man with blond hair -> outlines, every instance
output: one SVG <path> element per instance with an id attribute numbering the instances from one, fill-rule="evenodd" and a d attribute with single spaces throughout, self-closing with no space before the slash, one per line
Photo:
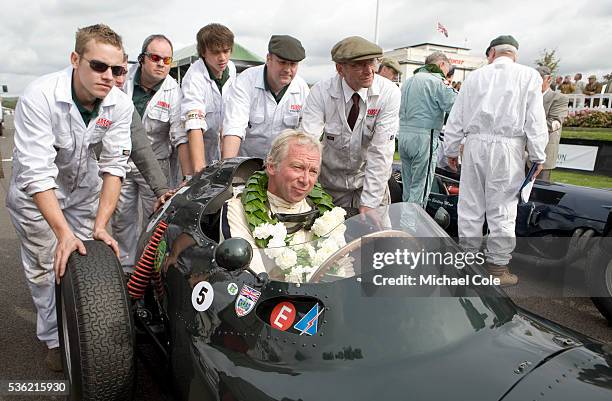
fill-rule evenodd
<path id="1" fill-rule="evenodd" d="M 55 283 L 63 276 L 68 258 L 75 249 L 84 256 L 87 250 L 81 240 L 96 239 L 104 241 L 118 254 L 117 243 L 105 229 L 117 202 L 122 180 L 126 173 L 131 147 L 129 128 L 133 109 L 130 99 L 114 85 L 113 76 L 124 74 L 123 59 L 124 53 L 121 38 L 107 26 L 99 24 L 79 29 L 76 34 L 75 50 L 70 55 L 71 66 L 61 71 L 41 77 L 28 86 L 18 102 L 15 113 L 15 146 L 13 156 L 13 172 L 7 197 L 7 207 L 21 244 L 21 257 L 29 287 L 38 313 L 37 336 L 50 350 L 46 360 L 47 366 L 54 371 L 62 371 L 55 308 Z M 102 147 L 97 161 L 92 148 Z"/>
<path id="2" fill-rule="evenodd" d="M 265 177 L 261 175 L 266 181 L 267 212 L 269 216 L 282 214 L 286 216 L 290 214 L 308 217 L 309 212 L 313 213 L 308 220 L 313 221 L 318 214 L 318 208 L 306 199 L 313 189 L 319 176 L 321 163 L 321 144 L 315 137 L 298 130 L 285 130 L 274 139 L 265 161 Z M 234 237 L 239 237 L 247 240 L 253 248 L 257 248 L 256 241 L 245 214 L 244 201 L 241 194 L 227 201 L 223 207 L 220 225 L 221 238 L 226 239 Z M 291 218 L 291 223 L 285 223 L 288 232 L 293 234 L 295 243 L 304 243 L 312 239 L 309 230 L 303 227 L 303 223 Z M 267 271 L 259 253 L 255 252 L 250 268 L 257 272 Z"/>

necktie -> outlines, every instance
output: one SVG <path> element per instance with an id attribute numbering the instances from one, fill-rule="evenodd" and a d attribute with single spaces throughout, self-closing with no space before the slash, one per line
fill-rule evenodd
<path id="1" fill-rule="evenodd" d="M 358 93 L 355 92 L 352 96 L 353 105 L 352 106 L 349 112 L 349 114 L 347 120 L 349 126 L 353 131 L 358 116 L 359 114 L 359 102 L 360 98 L 358 94 Z"/>

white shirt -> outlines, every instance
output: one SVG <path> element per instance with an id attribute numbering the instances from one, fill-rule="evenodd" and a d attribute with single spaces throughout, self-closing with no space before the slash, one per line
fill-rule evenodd
<path id="1" fill-rule="evenodd" d="M 352 191 L 363 188 L 359 205 L 375 208 L 381 205 L 387 188 L 387 182 L 390 176 L 395 146 L 395 139 L 399 126 L 399 111 L 401 96 L 399 88 L 389 80 L 375 74 L 372 86 L 366 89 L 365 101 L 360 107 L 359 116 L 353 130 L 348 125 L 347 118 L 350 108 L 346 100 L 347 94 L 341 77 L 337 74 L 332 77 L 319 82 L 313 86 L 304 108 L 302 126 L 304 131 L 319 138 L 323 133 L 322 171 L 319 180 L 325 190 L 338 193 Z M 350 90 L 349 100 L 354 91 Z"/>
<path id="2" fill-rule="evenodd" d="M 446 155 L 450 157 L 457 157 L 461 140 L 466 135 L 491 135 L 507 137 L 526 137 L 530 161 L 541 163 L 546 159 L 544 150 L 548 141 L 548 133 L 542 95 L 542 79 L 535 69 L 515 63 L 509 57 L 498 57 L 494 62 L 471 73 L 464 82 L 458 95 L 447 122 L 444 136 Z"/>
<path id="3" fill-rule="evenodd" d="M 15 130 L 13 158 L 13 171 L 7 204 L 15 204 L 17 198 L 31 200 L 31 195 L 51 189 L 56 189 L 55 193 L 62 207 L 68 206 L 72 198 L 83 198 L 76 194 L 84 191 L 88 193 L 99 191 L 102 173 L 106 173 L 123 178 L 129 169 L 127 162 L 131 149 L 130 126 L 134 106 L 127 95 L 114 86 L 99 106 L 98 116 L 85 125 L 77 107 L 72 98 L 72 66 L 64 70 L 41 77 L 28 86 L 18 102 L 15 113 Z M 93 147 L 101 143 L 101 151 L 98 161 Z"/>
<path id="4" fill-rule="evenodd" d="M 220 237 L 224 239 L 230 238 L 242 238 L 248 241 L 251 245 L 253 249 L 253 258 L 249 267 L 257 273 L 266 271 L 266 269 L 261 254 L 262 250 L 257 247 L 255 240 L 247 222 L 240 194 L 226 202 L 227 214 L 221 218 Z M 290 203 L 268 191 L 267 195 L 271 213 L 296 214 L 307 212 L 312 209 L 305 197 L 301 202 L 294 203 Z M 312 232 L 301 229 L 293 234 L 294 242 L 302 244 L 312 240 Z M 229 226 L 229 235 L 227 238 L 223 230 L 223 225 Z"/>
<path id="5" fill-rule="evenodd" d="M 368 88 L 362 88 L 357 92 L 352 89 L 344 79 L 342 79 L 342 87 L 344 95 L 345 103 L 345 114 L 347 118 L 353 105 L 352 97 L 355 92 L 360 96 L 359 107 L 360 112 L 356 121 L 355 126 L 361 121 L 363 115 L 361 111 L 366 105 L 367 98 Z"/>
<path id="6" fill-rule="evenodd" d="M 160 88 L 155 93 L 147 105 L 143 114 L 145 114 L 141 116 L 143 125 L 157 159 L 164 159 L 168 158 L 171 152 L 171 147 L 176 147 L 182 143 L 187 142 L 186 138 L 179 136 L 182 130 L 180 115 L 180 106 L 182 97 L 181 90 L 175 79 L 168 75 L 164 80 Z M 136 71 L 137 71 L 140 65 L 136 64 L 131 67 L 126 81 L 124 85 L 125 92 L 132 98 L 134 89 Z"/>
<path id="7" fill-rule="evenodd" d="M 242 139 L 239 154 L 241 156 L 265 158 L 271 146 L 273 139 L 286 129 L 295 129 L 299 127 L 302 113 L 302 107 L 309 93 L 308 85 L 299 75 L 295 76 L 278 104 L 271 93 L 265 88 L 264 79 L 264 65 L 249 68 L 240 74 L 229 89 L 227 95 L 224 99 L 224 109 L 223 136 L 237 136 Z"/>
<path id="8" fill-rule="evenodd" d="M 200 58 L 190 66 L 182 81 L 182 87 L 183 97 L 181 105 L 181 118 L 184 123 L 184 127 L 179 136 L 182 142 L 187 142 L 188 131 L 194 129 L 200 129 L 204 132 L 206 159 L 207 164 L 219 159 L 218 143 L 224 115 L 223 100 L 236 77 L 236 67 L 230 60 L 226 67 L 230 76 L 223 86 L 221 93 L 215 81 L 210 76 L 204 61 Z"/>

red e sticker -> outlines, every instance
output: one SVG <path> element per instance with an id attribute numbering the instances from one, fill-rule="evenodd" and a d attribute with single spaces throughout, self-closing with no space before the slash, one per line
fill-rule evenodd
<path id="1" fill-rule="evenodd" d="M 289 302 L 281 302 L 275 306 L 271 313 L 270 318 L 270 323 L 272 327 L 276 329 L 281 331 L 285 331 L 290 328 L 293 323 L 295 319 L 296 314 L 296 310 L 293 304 Z"/>

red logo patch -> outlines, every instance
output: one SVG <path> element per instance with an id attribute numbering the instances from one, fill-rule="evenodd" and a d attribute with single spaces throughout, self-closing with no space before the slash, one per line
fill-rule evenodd
<path id="1" fill-rule="evenodd" d="M 367 116 L 369 117 L 373 117 L 378 115 L 380 110 L 381 109 L 368 109 L 367 112 Z"/>
<path id="2" fill-rule="evenodd" d="M 96 126 L 99 127 L 107 128 L 111 126 L 112 122 L 112 121 L 109 120 L 104 118 L 98 118 L 96 121 Z"/>
<path id="3" fill-rule="evenodd" d="M 281 331 L 285 331 L 290 328 L 293 323 L 295 319 L 296 314 L 296 310 L 293 304 L 289 302 L 281 302 L 274 307 L 270 316 L 270 323 L 272 327 L 276 329 Z"/>
<path id="4" fill-rule="evenodd" d="M 290 106 L 290 110 L 296 112 L 300 112 L 302 108 L 302 105 L 298 104 L 294 104 Z"/>
<path id="5" fill-rule="evenodd" d="M 157 106 L 168 109 L 170 108 L 170 104 L 166 102 L 162 101 L 158 101 L 157 104 Z"/>

